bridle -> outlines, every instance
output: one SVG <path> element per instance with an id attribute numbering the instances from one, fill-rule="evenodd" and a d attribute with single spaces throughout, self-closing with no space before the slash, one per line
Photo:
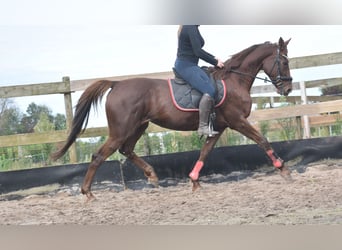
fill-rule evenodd
<path id="1" fill-rule="evenodd" d="M 285 55 L 284 54 L 280 55 L 280 52 L 278 47 L 277 50 L 277 54 L 276 59 L 271 70 L 270 74 L 272 73 L 276 64 L 277 64 L 277 76 L 275 80 L 271 80 L 272 84 L 276 87 L 278 88 L 282 88 L 283 86 L 283 81 L 292 81 L 292 77 L 282 76 L 281 77 L 280 66 L 280 56 L 282 56 L 288 60 L 288 57 Z"/>
<path id="2" fill-rule="evenodd" d="M 263 80 L 266 84 L 266 82 L 271 82 L 277 89 L 282 88 L 283 88 L 283 81 L 292 81 L 292 77 L 282 76 L 280 70 L 280 56 L 284 57 L 284 58 L 288 59 L 288 57 L 287 56 L 283 54 L 281 56 L 279 48 L 277 48 L 277 53 L 276 58 L 272 67 L 270 74 L 272 73 L 276 65 L 277 65 L 277 75 L 275 80 L 270 79 L 270 81 L 267 77 L 263 78 L 247 73 L 242 72 L 237 70 L 231 69 L 230 68 L 230 72 L 236 73 L 242 75 L 251 77 L 255 79 Z"/>

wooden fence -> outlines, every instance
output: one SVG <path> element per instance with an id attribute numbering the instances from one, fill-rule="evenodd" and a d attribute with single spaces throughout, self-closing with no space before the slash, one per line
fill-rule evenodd
<path id="1" fill-rule="evenodd" d="M 120 76 L 70 81 L 70 77 L 63 77 L 62 82 L 43 83 L 39 84 L 23 85 L 0 87 L 0 98 L 8 98 L 30 96 L 56 94 L 63 94 L 67 124 L 67 128 L 70 128 L 73 116 L 71 92 L 80 91 L 85 89 L 94 82 L 101 79 L 118 80 L 139 77 L 156 78 L 165 79 L 173 77 L 173 73 L 169 70 L 168 72 L 134 75 Z M 323 113 L 339 112 L 342 111 L 342 101 L 340 97 L 312 96 L 289 96 L 286 101 L 297 103 L 301 103 L 301 105 L 252 111 L 249 120 L 253 123 L 260 121 L 292 117 L 304 117 L 302 120 L 310 120 L 304 118 L 313 115 L 319 115 Z M 43 133 L 19 134 L 7 136 L 0 136 L 0 147 L 6 147 L 37 144 L 62 142 L 66 140 L 68 129 L 61 131 L 51 131 Z M 338 64 L 342 64 L 342 52 L 325 54 L 294 58 L 290 59 L 290 69 L 299 69 L 304 68 Z M 293 90 L 300 89 L 305 92 L 305 88 L 323 87 L 340 85 L 342 82 L 342 78 L 331 78 L 329 79 L 317 80 L 301 82 L 293 82 Z M 106 135 L 108 131 L 105 126 L 100 128 L 89 128 L 80 136 L 84 138 Z M 271 84 L 259 86 L 253 86 L 251 93 L 269 93 L 274 92 L 274 87 Z M 77 162 L 75 144 L 69 149 L 71 162 Z M 148 127 L 148 132 L 153 132 L 164 131 L 166 130 L 153 124 Z M 335 122 L 336 118 L 329 117 L 329 122 Z M 252 102 L 256 103 L 258 97 L 254 97 Z M 279 97 L 273 97 L 275 102 L 279 101 Z M 305 104 L 311 102 L 318 102 L 320 103 Z"/>

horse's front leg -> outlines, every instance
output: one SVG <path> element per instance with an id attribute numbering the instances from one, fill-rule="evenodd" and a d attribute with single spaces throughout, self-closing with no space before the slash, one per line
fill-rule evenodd
<path id="1" fill-rule="evenodd" d="M 280 170 L 280 174 L 283 178 L 287 180 L 291 180 L 291 172 L 288 167 L 284 164 L 284 162 L 276 153 L 271 146 L 267 139 L 250 124 L 246 119 L 243 119 L 236 123 L 235 122 L 235 126 L 231 128 L 237 131 L 256 142 L 266 153 L 267 155 L 271 160 L 275 168 Z"/>
<path id="2" fill-rule="evenodd" d="M 207 137 L 205 142 L 201 149 L 199 158 L 196 163 L 189 176 L 193 184 L 193 188 L 192 189 L 193 191 L 197 190 L 200 186 L 199 181 L 199 174 L 201 170 L 204 165 L 204 162 L 208 155 L 212 150 L 214 146 L 218 140 L 223 131 L 220 131 L 219 134 L 218 134 L 213 137 Z"/>

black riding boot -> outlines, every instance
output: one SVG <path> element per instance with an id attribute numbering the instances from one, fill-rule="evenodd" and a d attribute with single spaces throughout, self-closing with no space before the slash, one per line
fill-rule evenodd
<path id="1" fill-rule="evenodd" d="M 218 132 L 213 130 L 209 125 L 209 117 L 214 107 L 214 101 L 209 94 L 204 94 L 201 99 L 199 105 L 199 123 L 198 134 L 201 135 L 205 135 L 211 137 L 215 136 Z"/>

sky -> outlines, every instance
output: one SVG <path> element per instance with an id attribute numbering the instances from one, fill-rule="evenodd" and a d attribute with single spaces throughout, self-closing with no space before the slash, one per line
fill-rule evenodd
<path id="1" fill-rule="evenodd" d="M 68 76 L 73 80 L 101 77 L 170 71 L 175 60 L 177 47 L 177 34 L 178 25 L 172 24 L 151 24 L 150 19 L 146 18 L 139 9 L 147 6 L 141 5 L 141 1 L 133 1 L 136 8 L 132 11 L 129 7 L 131 0 L 121 4 L 120 9 L 129 10 L 130 15 L 121 13 L 113 1 L 64 1 L 42 1 L 38 0 L 26 1 L 14 0 L 5 2 L 0 11 L 0 86 L 6 86 L 61 81 L 63 76 Z M 295 57 L 338 52 L 342 52 L 342 25 L 321 25 L 317 24 L 295 25 L 262 25 L 237 25 L 200 25 L 200 31 L 206 42 L 204 49 L 225 61 L 230 56 L 254 44 L 262 43 L 266 41 L 277 42 L 279 38 L 292 39 L 288 47 L 289 51 L 289 57 Z M 62 94 L 49 96 L 36 96 L 32 98 L 15 98 L 14 100 L 24 112 L 29 103 L 33 102 L 51 107 L 54 113 L 64 113 L 64 103 Z M 341 65 L 334 67 L 324 67 L 302 71 L 293 71 L 292 75 L 295 81 L 321 79 L 329 77 L 341 77 L 342 69 Z M 104 113 L 100 111 L 98 115 L 101 119 L 90 120 L 89 126 L 105 125 L 103 117 Z M 75 93 L 72 98 L 75 105 L 80 93 Z M 151 2 L 149 12 L 154 15 L 152 6 Z M 105 6 L 101 5 L 102 2 L 113 3 Z M 207 65 L 202 60 L 200 65 Z M 101 8 L 97 12 L 94 8 Z M 139 19 L 144 19 L 140 24 Z"/>

